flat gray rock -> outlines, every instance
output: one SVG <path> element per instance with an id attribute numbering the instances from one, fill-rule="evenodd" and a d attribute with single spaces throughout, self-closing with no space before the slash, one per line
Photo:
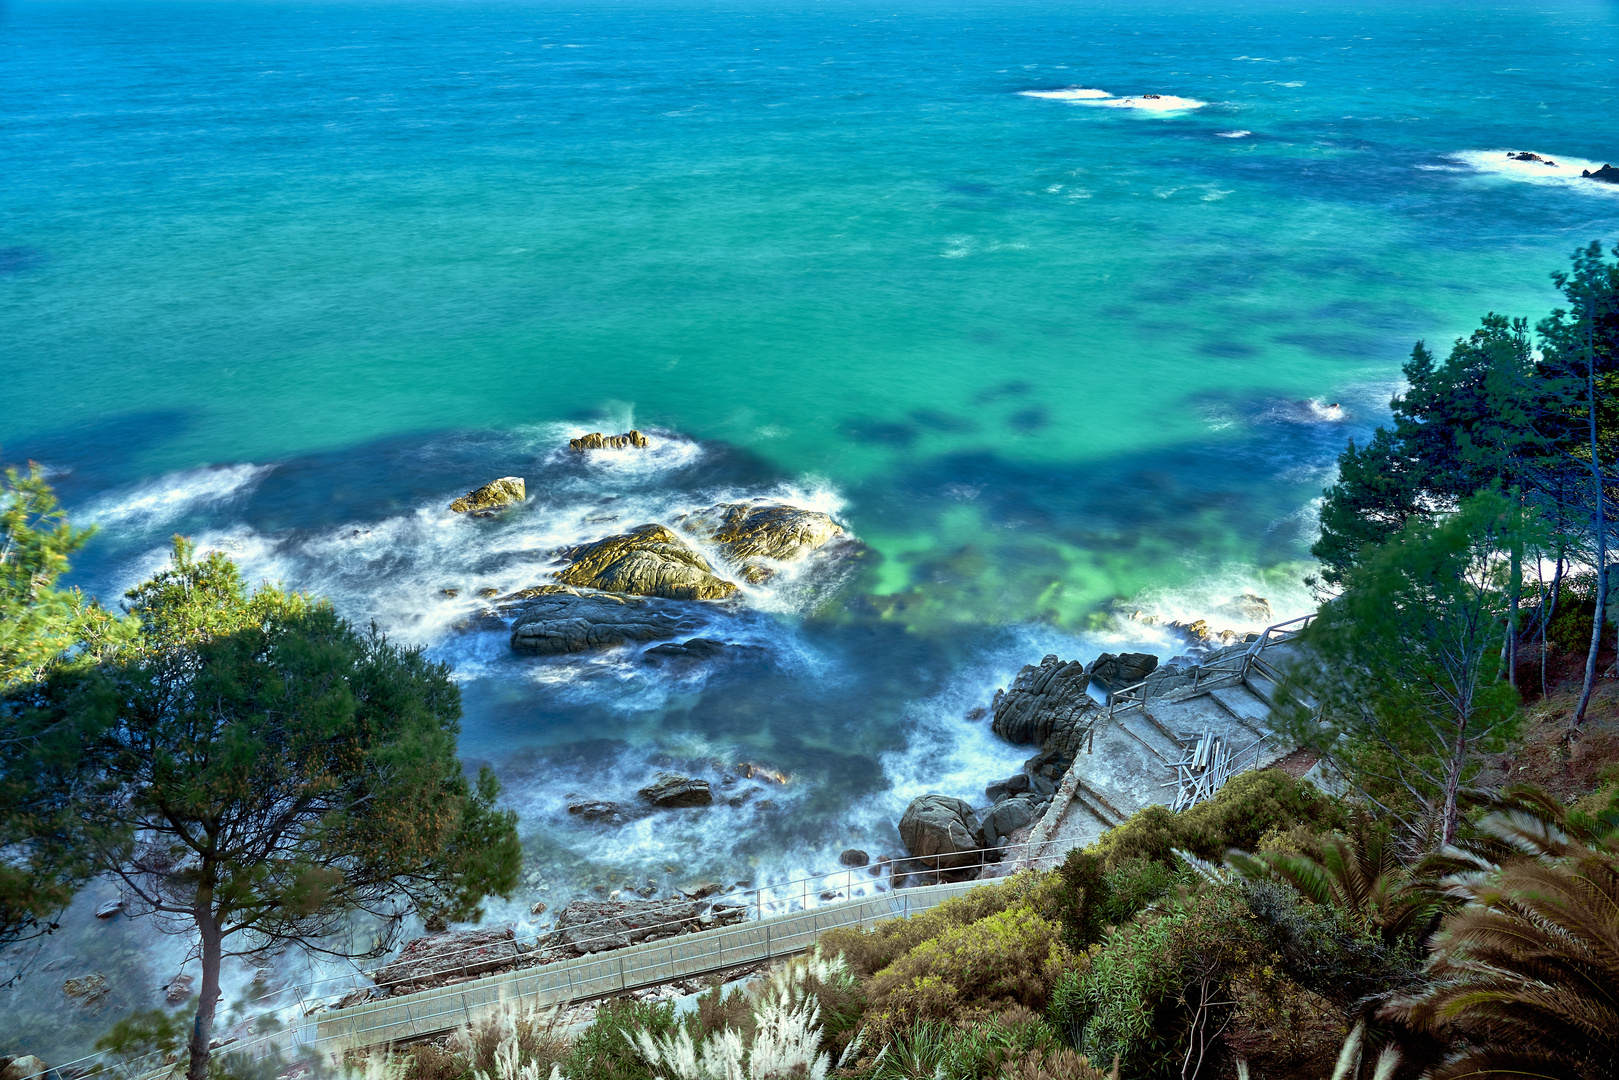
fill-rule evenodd
<path id="1" fill-rule="evenodd" d="M 563 587 L 525 598 L 515 610 L 510 642 L 513 651 L 541 655 L 568 654 L 624 645 L 633 642 L 665 641 L 692 633 L 699 626 L 690 611 L 675 603 L 613 593 L 586 593 Z"/>
<path id="2" fill-rule="evenodd" d="M 695 902 L 676 900 L 639 901 L 634 902 L 577 900 L 566 906 L 558 916 L 552 938 L 564 951 L 580 955 L 622 948 L 641 942 L 675 935 L 698 922 L 698 906 Z"/>

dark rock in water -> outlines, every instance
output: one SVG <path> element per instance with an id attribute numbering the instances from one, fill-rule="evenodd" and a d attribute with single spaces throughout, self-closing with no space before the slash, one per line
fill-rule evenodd
<path id="1" fill-rule="evenodd" d="M 992 728 L 996 734 L 1016 744 L 1059 745 L 1068 752 L 1093 722 L 1098 705 L 1087 693 L 1089 678 L 1084 665 L 1076 661 L 1062 662 L 1054 655 L 1047 655 L 1038 666 L 1024 666 L 1010 688 L 996 693 L 992 706 L 994 713 Z"/>
<path id="2" fill-rule="evenodd" d="M 597 901 L 579 900 L 571 903 L 559 913 L 555 926 L 555 938 L 566 952 L 581 955 L 622 948 L 641 942 L 675 935 L 698 922 L 698 906 L 695 902 L 674 900 L 652 901 Z"/>
<path id="3" fill-rule="evenodd" d="M 1587 170 L 1582 170 L 1582 177 L 1593 179 L 1609 183 L 1619 184 L 1619 169 L 1610 164 L 1605 164 L 1594 172 Z"/>
<path id="4" fill-rule="evenodd" d="M 509 506 L 521 503 L 526 499 L 526 487 L 524 477 L 503 477 L 472 491 L 451 503 L 449 509 L 456 513 L 466 513 L 476 517 L 494 516 Z"/>
<path id="5" fill-rule="evenodd" d="M 626 433 L 614 436 L 605 436 L 598 431 L 569 441 L 570 449 L 578 451 L 609 449 L 618 450 L 633 448 L 640 449 L 649 446 L 648 438 L 636 428 Z"/>
<path id="6" fill-rule="evenodd" d="M 547 655 L 570 653 L 640 642 L 666 640 L 697 628 L 689 613 L 678 606 L 636 597 L 605 593 L 584 593 L 563 587 L 560 591 L 543 593 L 524 603 L 518 610 L 512 626 L 511 647 L 514 651 Z"/>
<path id="7" fill-rule="evenodd" d="M 710 805 L 714 799 L 708 781 L 662 772 L 653 783 L 639 790 L 638 794 L 643 800 L 661 808 L 678 808 Z"/>
<path id="8" fill-rule="evenodd" d="M 494 927 L 425 936 L 408 942 L 397 957 L 370 975 L 377 986 L 399 992 L 405 989 L 433 986 L 448 978 L 485 973 L 516 963 L 521 955 L 516 945 L 513 926 Z"/>
<path id="9" fill-rule="evenodd" d="M 1005 786 L 1008 793 L 1014 795 L 1027 791 L 1031 785 L 1030 777 L 1022 772 L 1008 778 L 1005 782 Z"/>
<path id="10" fill-rule="evenodd" d="M 167 1004 L 172 1005 L 179 1004 L 191 996 L 193 983 L 193 976 L 181 974 L 175 977 L 164 989 L 164 999 Z"/>
<path id="11" fill-rule="evenodd" d="M 1507 155 L 1509 159 L 1528 162 L 1541 162 L 1545 160 L 1538 155 L 1530 152 L 1521 152 L 1513 153 L 1509 152 Z"/>
<path id="12" fill-rule="evenodd" d="M 624 807 L 615 802 L 603 800 L 580 800 L 567 803 L 567 812 L 584 820 L 614 825 L 624 824 L 628 819 Z"/>
<path id="13" fill-rule="evenodd" d="M 701 900 L 717 895 L 723 891 L 724 887 L 720 882 L 712 881 L 684 890 L 690 899 Z"/>
<path id="14" fill-rule="evenodd" d="M 868 866 L 870 860 L 868 853 L 859 849 L 847 849 L 840 854 L 839 859 L 840 864 L 849 867 L 856 868 Z"/>
<path id="15" fill-rule="evenodd" d="M 738 586 L 716 575 L 707 560 L 683 540 L 663 525 L 647 524 L 628 532 L 562 551 L 572 563 L 554 575 L 563 584 L 609 592 L 684 600 L 720 600 L 735 595 Z"/>
<path id="16" fill-rule="evenodd" d="M 692 638 L 683 642 L 662 644 L 646 650 L 642 657 L 655 662 L 665 660 L 703 661 L 724 658 L 742 658 L 762 655 L 764 651 L 754 646 L 735 645 L 709 638 Z"/>
<path id="17" fill-rule="evenodd" d="M 423 927 L 430 934 L 442 933 L 448 930 L 449 924 L 447 918 L 441 913 L 435 912 L 428 915 L 424 920 Z"/>
<path id="18" fill-rule="evenodd" d="M 1157 657 L 1151 654 L 1139 653 L 1126 653 L 1118 655 L 1104 653 L 1090 666 L 1089 677 L 1112 692 L 1143 682 L 1158 665 Z"/>
<path id="19" fill-rule="evenodd" d="M 93 973 L 82 977 L 67 979 L 63 985 L 63 992 L 68 998 L 87 1006 L 97 1004 L 110 993 L 111 988 L 105 976 L 100 973 Z"/>
<path id="20" fill-rule="evenodd" d="M 909 853 L 925 861 L 929 869 L 956 869 L 977 864 L 980 860 L 977 850 L 985 846 L 972 807 L 964 801 L 940 794 L 929 794 L 913 799 L 899 822 L 899 833 Z"/>
<path id="21" fill-rule="evenodd" d="M 1019 796 L 1005 800 L 985 812 L 982 826 L 986 847 L 999 847 L 1012 832 L 1033 822 L 1037 818 L 1036 801 L 1028 796 Z"/>

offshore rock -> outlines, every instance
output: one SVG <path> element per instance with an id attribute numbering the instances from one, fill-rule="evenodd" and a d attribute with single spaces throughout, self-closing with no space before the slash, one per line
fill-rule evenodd
<path id="1" fill-rule="evenodd" d="M 899 822 L 899 833 L 907 849 L 912 855 L 924 860 L 930 869 L 956 869 L 977 864 L 980 860 L 977 850 L 985 846 L 971 806 L 962 800 L 940 794 L 929 794 L 913 799 Z"/>
<path id="2" fill-rule="evenodd" d="M 644 800 L 659 808 L 681 808 L 710 805 L 713 801 L 712 792 L 708 781 L 667 773 L 660 773 L 653 783 L 639 790 L 638 795 Z"/>
<path id="3" fill-rule="evenodd" d="M 694 535 L 717 544 L 724 558 L 738 567 L 746 580 L 757 585 L 775 573 L 769 562 L 791 562 L 823 546 L 844 531 L 828 514 L 784 504 L 756 502 L 721 504 L 677 519 L 677 524 Z"/>
<path id="4" fill-rule="evenodd" d="M 475 517 L 493 517 L 509 506 L 522 503 L 526 497 L 526 485 L 523 477 L 503 477 L 472 491 L 451 503 L 449 509 L 456 513 L 466 513 Z"/>
<path id="5" fill-rule="evenodd" d="M 1595 172 L 1588 170 L 1582 170 L 1582 177 L 1619 185 L 1619 169 L 1610 164 L 1605 164 Z"/>
<path id="6" fill-rule="evenodd" d="M 580 955 L 623 948 L 641 942 L 676 935 L 698 923 L 698 904 L 689 901 L 673 900 L 625 902 L 577 900 L 566 906 L 557 917 L 553 938 L 565 952 Z"/>
<path id="7" fill-rule="evenodd" d="M 1109 653 L 1102 653 L 1089 669 L 1090 678 L 1112 692 L 1143 682 L 1158 665 L 1158 658 L 1152 654 L 1138 653 L 1127 653 L 1116 655 Z"/>
<path id="8" fill-rule="evenodd" d="M 509 640 L 513 651 L 545 655 L 572 653 L 639 642 L 667 640 L 696 629 L 688 613 L 673 606 L 638 597 L 601 593 L 584 593 L 558 586 L 560 591 L 523 590 L 539 593 L 518 608 Z"/>
<path id="9" fill-rule="evenodd" d="M 1244 593 L 1215 609 L 1215 613 L 1242 622 L 1268 624 L 1275 618 L 1272 607 L 1267 599 L 1251 593 Z"/>
<path id="10" fill-rule="evenodd" d="M 611 449 L 618 450 L 634 448 L 643 449 L 649 445 L 649 441 L 645 435 L 638 430 L 634 429 L 621 435 L 605 436 L 598 431 L 569 441 L 570 449 L 581 452 L 589 450 Z"/>
<path id="11" fill-rule="evenodd" d="M 1044 744 L 1059 732 L 1088 728 L 1094 718 L 1090 715 L 1098 706 L 1086 691 L 1090 680 L 1084 664 L 1077 661 L 1062 662 L 1056 655 L 1046 655 L 1038 666 L 1026 665 L 1015 678 L 1010 688 L 996 693 L 992 706 L 992 731 L 1014 744 Z"/>
<path id="12" fill-rule="evenodd" d="M 67 979 L 63 985 L 63 991 L 66 996 L 86 1006 L 96 1004 L 110 993 L 110 987 L 105 976 L 99 973 L 94 973 L 83 977 Z"/>
<path id="13" fill-rule="evenodd" d="M 685 600 L 720 600 L 735 595 L 738 586 L 717 576 L 704 557 L 664 526 L 647 523 L 626 534 L 615 535 L 593 543 L 564 550 L 561 554 L 573 562 L 555 574 L 557 580 L 567 585 L 635 595 Z"/>
<path id="14" fill-rule="evenodd" d="M 164 989 L 164 999 L 167 1004 L 174 1005 L 182 1003 L 191 996 L 194 979 L 191 975 L 180 974 L 176 976 Z"/>
<path id="15" fill-rule="evenodd" d="M 374 983 L 396 993 L 437 984 L 450 978 L 486 973 L 517 962 L 521 955 L 516 945 L 513 926 L 497 927 L 437 934 L 415 939 L 406 944 L 400 954 L 383 967 L 370 974 Z"/>
<path id="16" fill-rule="evenodd" d="M 566 808 L 569 814 L 587 821 L 616 825 L 624 824 L 629 818 L 625 808 L 614 801 L 583 799 L 569 801 Z"/>

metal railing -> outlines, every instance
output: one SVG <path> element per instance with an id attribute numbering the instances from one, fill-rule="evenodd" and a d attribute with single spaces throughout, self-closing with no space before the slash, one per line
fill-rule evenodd
<path id="1" fill-rule="evenodd" d="M 1228 681 L 1234 684 L 1243 682 L 1257 666 L 1269 678 L 1280 681 L 1281 673 L 1261 657 L 1264 651 L 1297 638 L 1317 616 L 1312 613 L 1266 627 L 1244 650 L 1192 668 L 1192 691 L 1197 691 L 1206 683 Z M 1119 713 L 1134 708 L 1145 709 L 1149 684 L 1154 680 L 1150 677 L 1145 680 L 1109 693 L 1106 716 L 1111 719 Z"/>

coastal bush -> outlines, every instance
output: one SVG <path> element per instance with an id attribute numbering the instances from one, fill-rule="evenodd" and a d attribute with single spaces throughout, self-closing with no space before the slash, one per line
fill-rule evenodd
<path id="1" fill-rule="evenodd" d="M 1055 982 L 1074 957 L 1062 943 L 1061 926 L 1026 906 L 1013 906 L 968 924 L 950 926 L 936 937 L 922 942 L 874 976 L 868 984 L 867 1028 L 875 1044 L 922 1020 L 976 1021 L 1019 1006 L 1034 1010 L 1045 1009 Z"/>
<path id="2" fill-rule="evenodd" d="M 652 1071 L 634 1047 L 633 1039 L 640 1033 L 661 1037 L 671 1034 L 679 1024 L 673 1002 L 651 1003 L 622 998 L 604 1002 L 598 1010 L 593 1021 L 575 1040 L 569 1062 L 562 1070 L 570 1080 L 652 1080 Z"/>
<path id="3" fill-rule="evenodd" d="M 827 954 L 841 955 L 852 973 L 863 979 L 871 977 L 923 942 L 936 937 L 952 928 L 970 924 L 1019 904 L 1036 903 L 1056 917 L 1044 873 L 1028 871 L 995 883 L 982 885 L 961 896 L 952 898 L 930 910 L 910 917 L 885 920 L 869 928 L 851 927 L 832 930 L 821 936 L 820 943 Z"/>
<path id="4" fill-rule="evenodd" d="M 1275 984 L 1260 936 L 1255 931 L 1239 885 L 1227 884 L 1198 893 L 1170 906 L 1150 911 L 1136 921 L 1117 929 L 1090 952 L 1088 964 L 1060 976 L 1054 991 L 1050 1014 L 1076 1048 L 1093 1061 L 1120 1061 L 1124 1075 L 1144 1077 L 1168 1076 L 1180 1072 L 1183 1064 L 1205 1063 L 1220 1052 L 1214 1036 L 1231 1017 L 1231 984 L 1240 977 L 1263 994 Z"/>
<path id="5" fill-rule="evenodd" d="M 865 994 L 860 982 L 849 969 L 847 962 L 841 955 L 827 952 L 819 942 L 810 954 L 795 958 L 776 970 L 756 996 L 763 1001 L 783 999 L 793 1006 L 810 1003 L 816 1007 L 822 1032 L 823 1048 L 839 1059 L 859 1034 L 865 1004 Z M 728 1020 L 729 1026 L 743 1028 L 752 1016 L 745 998 L 741 1002 L 747 1015 Z M 703 1031 L 692 1031 L 695 1038 L 705 1038 L 712 1026 L 705 1022 Z"/>
<path id="6" fill-rule="evenodd" d="M 1107 925 L 1122 925 L 1153 903 L 1172 893 L 1178 885 L 1186 884 L 1187 876 L 1184 870 L 1173 869 L 1163 863 L 1137 857 L 1122 860 L 1105 875 L 1101 919 Z"/>
<path id="7" fill-rule="evenodd" d="M 1069 1079 L 1070 1074 L 1059 1070 L 1075 1068 L 1072 1052 L 1063 1047 L 1055 1029 L 1030 1010 L 1015 1008 L 995 1018 L 968 1025 L 956 1025 L 936 1020 L 920 1020 L 895 1035 L 862 1077 L 866 1080 L 978 1080 L 985 1077 L 1021 1076 Z M 1038 1068 L 1048 1062 L 1056 1072 L 1028 1072 L 1029 1065 Z M 1092 1080 L 1092 1073 L 1074 1072 L 1071 1080 Z"/>
<path id="8" fill-rule="evenodd" d="M 1344 807 L 1313 786 L 1273 768 L 1242 773 L 1231 778 L 1212 799 L 1179 814 L 1160 804 L 1149 805 L 1103 835 L 1092 850 L 1103 857 L 1107 870 L 1115 869 L 1128 859 L 1143 859 L 1170 864 L 1177 848 L 1217 862 L 1230 847 L 1253 851 L 1267 833 L 1305 825 L 1319 832 L 1343 827 L 1347 819 Z"/>

